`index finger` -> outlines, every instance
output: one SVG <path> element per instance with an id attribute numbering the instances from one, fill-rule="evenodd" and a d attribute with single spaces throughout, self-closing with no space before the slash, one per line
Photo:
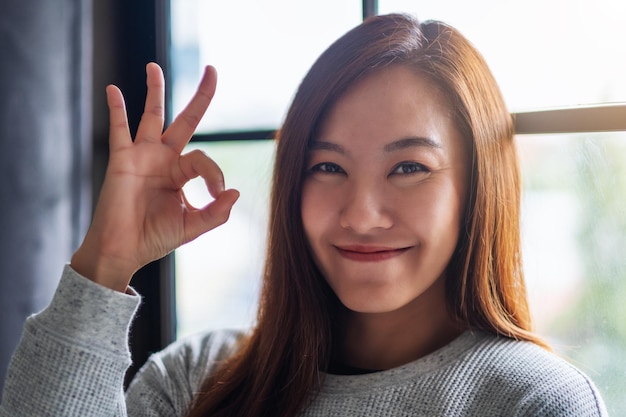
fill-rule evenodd
<path id="1" fill-rule="evenodd" d="M 181 153 L 185 146 L 189 141 L 210 103 L 214 95 L 216 87 L 217 75 L 215 68 L 211 66 L 207 66 L 199 85 L 194 95 L 183 111 L 176 117 L 171 125 L 167 128 L 162 137 L 162 142 L 173 148 L 176 152 Z"/>

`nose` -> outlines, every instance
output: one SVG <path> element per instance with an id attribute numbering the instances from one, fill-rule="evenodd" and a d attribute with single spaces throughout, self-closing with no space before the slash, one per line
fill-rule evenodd
<path id="1" fill-rule="evenodd" d="M 365 234 L 376 229 L 389 229 L 393 224 L 392 207 L 383 187 L 367 182 L 363 182 L 359 184 L 352 184 L 351 188 L 345 195 L 340 212 L 340 226 L 360 234 Z"/>

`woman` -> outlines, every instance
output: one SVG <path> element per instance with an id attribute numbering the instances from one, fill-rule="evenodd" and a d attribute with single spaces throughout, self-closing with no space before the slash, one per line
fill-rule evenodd
<path id="1" fill-rule="evenodd" d="M 131 383 L 125 401 L 120 390 L 128 360 L 126 332 L 138 300 L 128 285 L 132 274 L 141 266 L 224 222 L 239 193 L 225 189 L 219 168 L 200 152 L 179 156 L 213 95 L 216 74 L 208 69 L 193 100 L 162 136 L 163 80 L 159 68 L 149 64 L 146 109 L 134 143 L 130 139 L 121 93 L 112 86 L 107 90 L 111 115 L 111 159 L 91 228 L 68 266 L 50 307 L 28 321 L 7 382 L 0 415 L 68 415 L 193 416 L 450 415 L 454 416 L 607 415 L 601 398 L 587 376 L 549 352 L 545 344 L 532 333 L 520 263 L 519 220 L 520 187 L 511 120 L 495 82 L 479 53 L 455 29 L 438 22 L 420 23 L 404 14 L 374 17 L 343 36 L 319 58 L 301 84 L 279 135 L 272 192 L 267 259 L 257 325 L 249 333 L 215 332 L 180 341 L 153 357 Z M 180 190 L 184 183 L 200 174 L 216 201 L 199 211 L 189 206 Z"/>

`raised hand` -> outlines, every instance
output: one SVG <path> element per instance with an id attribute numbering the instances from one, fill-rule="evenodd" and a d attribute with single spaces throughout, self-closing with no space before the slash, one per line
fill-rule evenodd
<path id="1" fill-rule="evenodd" d="M 225 190 L 223 174 L 217 164 L 199 150 L 180 155 L 210 103 L 216 88 L 216 71 L 211 67 L 207 67 L 196 93 L 187 106 L 164 132 L 164 77 L 159 65 L 151 63 L 146 66 L 148 88 L 144 111 L 134 142 L 130 135 L 124 100 L 121 91 L 113 85 L 107 87 L 107 97 L 110 114 L 110 160 L 92 223 L 82 244 L 72 258 L 71 265 L 79 273 L 96 282 L 119 291 L 125 291 L 132 276 L 142 266 L 167 254 L 177 247 L 222 224 L 228 219 L 231 209 L 240 194 L 235 190 Z M 185 198 L 182 188 L 185 183 L 198 176 L 203 178 L 214 201 L 202 208 L 192 207 Z"/>

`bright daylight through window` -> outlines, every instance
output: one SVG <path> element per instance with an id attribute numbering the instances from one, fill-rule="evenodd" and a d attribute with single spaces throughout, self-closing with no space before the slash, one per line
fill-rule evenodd
<path id="1" fill-rule="evenodd" d="M 626 131 L 606 133 L 578 133 L 517 136 L 524 180 L 523 217 L 524 268 L 536 327 L 559 352 L 591 376 L 603 394 L 611 415 L 626 415 L 626 323 L 626 192 Z M 219 74 L 218 93 L 201 126 L 201 133 L 277 129 L 301 77 L 316 57 L 331 42 L 361 20 L 361 0 L 294 2 L 288 0 L 209 2 L 194 0 L 172 0 L 172 57 L 173 113 L 177 113 L 191 94 L 204 64 L 216 65 Z M 422 19 L 444 20 L 461 30 L 485 56 L 512 112 L 626 101 L 626 3 L 621 0 L 530 0 L 523 2 L 488 0 L 459 1 L 379 0 L 379 13 L 410 12 Z M 253 322 L 264 252 L 268 194 L 274 146 L 271 140 L 232 142 L 195 142 L 189 147 L 201 147 L 224 168 L 227 185 L 243 192 L 228 224 L 176 251 L 177 308 L 179 336 L 208 328 L 249 326 Z M 192 182 L 188 188 L 191 200 L 202 204 L 204 184 Z"/>

